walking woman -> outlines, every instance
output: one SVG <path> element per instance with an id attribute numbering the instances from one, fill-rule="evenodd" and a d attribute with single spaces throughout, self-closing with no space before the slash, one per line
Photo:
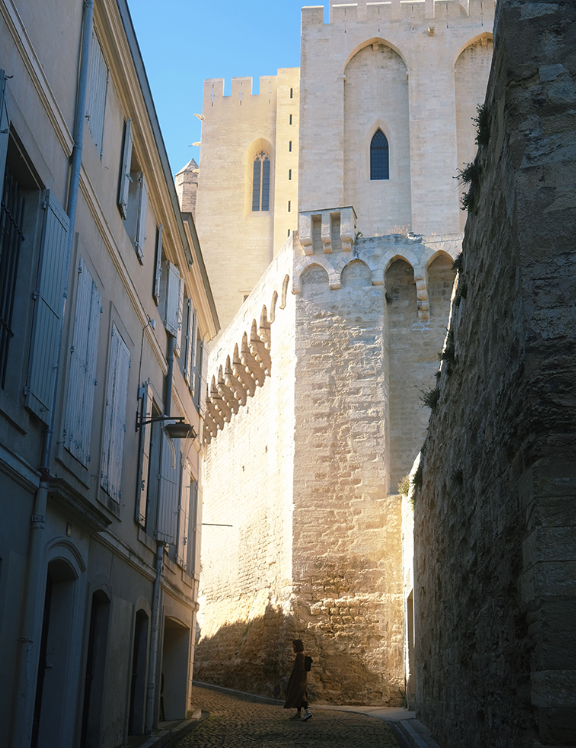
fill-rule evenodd
<path id="1" fill-rule="evenodd" d="M 287 688 L 286 697 L 284 709 L 297 708 L 297 713 L 289 719 L 301 719 L 303 722 L 313 717 L 308 708 L 307 693 L 307 672 L 305 667 L 304 646 L 302 640 L 297 639 L 293 641 L 293 649 L 296 654 L 294 665 Z M 303 707 L 305 711 L 303 715 L 300 714 Z"/>

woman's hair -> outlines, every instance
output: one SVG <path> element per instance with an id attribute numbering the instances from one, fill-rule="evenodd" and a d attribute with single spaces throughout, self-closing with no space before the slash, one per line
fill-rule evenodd
<path id="1" fill-rule="evenodd" d="M 304 645 L 302 640 L 298 639 L 292 641 L 295 652 L 303 652 L 304 650 Z"/>

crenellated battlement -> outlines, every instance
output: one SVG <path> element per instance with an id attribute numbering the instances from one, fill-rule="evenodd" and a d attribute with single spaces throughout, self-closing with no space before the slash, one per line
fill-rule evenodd
<path id="1" fill-rule="evenodd" d="M 400 0 L 389 0 L 385 2 L 370 2 L 363 0 L 353 3 L 343 3 L 330 0 L 330 25 L 364 22 L 386 23 L 409 20 L 413 23 L 421 23 L 435 19 L 453 22 L 463 18 L 471 18 L 493 22 L 496 0 L 419 0 L 415 2 Z M 324 6 L 307 6 L 302 9 L 302 26 L 324 25 Z"/>
<path id="2" fill-rule="evenodd" d="M 225 78 L 206 79 L 204 83 L 204 106 L 208 107 L 219 101 L 237 104 L 266 101 L 272 103 L 276 100 L 278 81 L 278 75 L 260 76 L 260 89 L 258 94 L 253 93 L 253 77 L 235 77 L 231 79 L 231 94 L 225 94 Z"/>

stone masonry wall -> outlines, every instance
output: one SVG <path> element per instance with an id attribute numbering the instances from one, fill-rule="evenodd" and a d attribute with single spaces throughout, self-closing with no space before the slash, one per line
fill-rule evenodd
<path id="1" fill-rule="evenodd" d="M 203 523 L 203 542 L 201 584 L 200 638 L 196 651 L 195 678 L 248 691 L 279 697 L 282 679 L 290 658 L 287 604 L 290 594 L 291 570 L 293 433 L 294 349 L 294 296 L 287 290 L 283 309 L 283 286 L 292 269 L 292 243 L 291 239 L 279 254 L 210 354 L 209 377 L 223 365 L 247 330 L 249 337 L 252 320 L 260 320 L 263 304 L 272 320 L 270 328 L 272 366 L 269 375 L 208 444 L 203 469 Z M 210 526 L 220 524 L 233 527 Z"/>
<path id="2" fill-rule="evenodd" d="M 415 501 L 415 573 L 417 710 L 440 744 L 454 748 L 532 748 L 576 744 L 576 470 L 573 464 L 576 444 L 576 332 L 574 302 L 576 295 L 576 258 L 573 245 L 576 210 L 576 9 L 573 2 L 501 0 L 497 9 L 494 59 L 487 96 L 489 141 L 479 149 L 472 210 L 467 222 L 457 296 L 466 296 L 453 309 L 454 361 L 443 363 L 439 402 L 432 416 L 423 453 L 423 486 Z"/>
<path id="3" fill-rule="evenodd" d="M 398 236 L 358 241 L 353 253 L 342 251 L 327 255 L 316 247 L 312 255 L 296 257 L 295 284 L 300 291 L 296 303 L 296 366 L 293 545 L 293 621 L 315 660 L 310 692 L 314 698 L 339 703 L 403 704 L 404 650 L 401 499 L 389 478 L 390 438 L 409 441 L 402 469 L 408 472 L 425 431 L 429 411 L 420 403 L 420 387 L 432 387 L 445 332 L 448 306 L 443 271 L 437 272 L 438 263 L 451 273 L 452 259 L 448 251 L 459 248 L 458 238 L 442 241 Z M 422 412 L 419 423 L 407 417 L 403 433 L 394 433 L 389 376 L 409 413 Z M 386 266 L 397 257 L 406 268 L 408 292 L 400 303 Z M 429 318 L 429 303 L 419 311 L 418 293 L 436 304 L 435 317 Z M 415 277 L 422 278 L 429 277 L 427 292 L 422 281 L 417 292 Z M 385 304 L 384 293 L 391 293 L 391 305 Z M 399 344 L 402 336 L 416 348 Z M 338 279 L 333 268 L 341 268 Z"/>

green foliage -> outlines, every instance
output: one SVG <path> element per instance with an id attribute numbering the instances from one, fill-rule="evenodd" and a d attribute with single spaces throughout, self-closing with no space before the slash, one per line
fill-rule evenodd
<path id="1" fill-rule="evenodd" d="M 410 486 L 410 478 L 409 473 L 402 478 L 398 484 L 398 493 L 402 494 L 407 496 L 409 492 Z"/>
<path id="2" fill-rule="evenodd" d="M 478 146 L 484 146 L 488 144 L 490 135 L 489 120 L 489 112 L 486 104 L 477 105 L 477 116 L 472 119 L 476 129 L 476 136 L 475 141 Z"/>
<path id="3" fill-rule="evenodd" d="M 466 299 L 467 295 L 468 285 L 467 280 L 464 276 L 459 282 L 457 290 L 455 295 L 454 302 L 455 306 L 458 307 L 462 299 Z"/>
<path id="4" fill-rule="evenodd" d="M 437 385 L 436 387 L 428 391 L 422 392 L 421 396 L 421 400 L 424 406 L 428 407 L 433 410 L 435 409 L 438 403 L 440 395 L 440 391 Z"/>
<path id="5" fill-rule="evenodd" d="M 455 346 L 453 330 L 449 329 L 447 337 L 446 342 L 444 349 L 441 354 L 441 360 L 450 362 L 454 362 L 455 354 Z"/>
<path id="6" fill-rule="evenodd" d="M 423 465 L 421 460 L 419 465 L 414 475 L 413 480 L 414 487 L 418 490 L 422 489 L 423 479 Z"/>
<path id="7" fill-rule="evenodd" d="M 469 185 L 468 191 L 462 194 L 461 205 L 462 209 L 473 213 L 476 203 L 476 197 L 479 191 L 480 185 L 481 169 L 478 160 L 478 156 L 474 161 L 468 164 L 462 169 L 459 170 L 456 178 L 464 184 Z"/>

